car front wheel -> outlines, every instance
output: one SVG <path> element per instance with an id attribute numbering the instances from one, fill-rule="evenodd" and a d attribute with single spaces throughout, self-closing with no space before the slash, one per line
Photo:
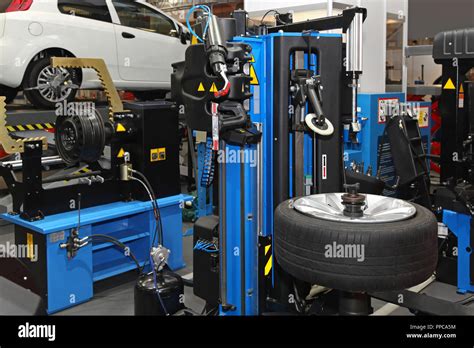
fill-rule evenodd
<path id="1" fill-rule="evenodd" d="M 58 102 L 68 101 L 74 101 L 77 91 L 81 84 L 81 69 L 75 69 L 53 68 L 51 65 L 51 57 L 46 56 L 35 61 L 27 72 L 23 87 L 25 95 L 30 102 L 35 106 L 39 108 L 54 109 Z"/>

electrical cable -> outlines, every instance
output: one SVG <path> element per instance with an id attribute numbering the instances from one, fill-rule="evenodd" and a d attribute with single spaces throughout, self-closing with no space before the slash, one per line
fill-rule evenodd
<path id="1" fill-rule="evenodd" d="M 170 315 L 159 292 L 157 280 L 157 274 L 152 256 L 151 255 L 151 250 L 154 246 L 156 238 L 157 233 L 156 232 L 158 229 L 158 241 L 159 245 L 163 245 L 163 232 L 161 214 L 159 207 L 156 201 L 156 195 L 154 191 L 152 186 L 144 174 L 136 170 L 132 169 L 132 174 L 138 175 L 141 179 L 137 178 L 132 175 L 130 178 L 138 182 L 145 187 L 146 191 L 150 198 L 152 205 L 156 222 L 155 227 L 155 233 L 150 250 L 149 259 L 152 270 L 155 292 L 164 312 L 166 316 Z M 179 275 L 177 276 L 182 279 Z"/>
<path id="2" fill-rule="evenodd" d="M 217 246 L 212 242 L 208 241 L 198 240 L 195 245 L 194 248 L 194 250 L 198 250 L 203 251 L 208 253 L 212 253 L 219 252 L 219 250 Z"/>
<path id="3" fill-rule="evenodd" d="M 267 11 L 262 18 L 260 22 L 260 25 L 263 25 L 264 20 L 268 14 L 272 13 L 272 12 L 276 14 L 274 15 L 280 15 L 280 14 L 277 10 L 273 9 L 268 11 Z"/>
<path id="4" fill-rule="evenodd" d="M 163 245 L 164 241 L 163 230 L 163 226 L 161 217 L 161 213 L 158 205 L 156 201 L 156 195 L 154 191 L 152 186 L 144 174 L 136 170 L 132 169 L 131 172 L 137 175 L 144 181 L 140 182 L 143 183 L 141 184 L 148 187 L 147 191 L 151 197 L 152 201 L 152 205 L 154 209 L 154 211 L 159 237 L 158 235 L 159 239 L 158 241 L 159 245 Z M 152 246 L 153 248 L 155 241 L 155 237 L 153 239 Z M 138 178 L 134 178 L 132 175 L 132 179 L 133 178 L 137 181 Z"/>
<path id="5" fill-rule="evenodd" d="M 146 190 L 149 195 L 151 204 L 152 204 L 152 207 L 155 219 L 155 227 L 154 231 L 153 236 L 151 247 L 152 247 L 155 245 L 156 237 L 158 233 L 158 219 L 156 210 L 155 205 L 153 202 L 155 201 L 153 196 L 145 183 L 141 180 L 137 178 L 133 177 L 130 178 L 130 179 L 138 182 L 143 186 L 144 186 Z M 161 244 L 160 242 L 159 240 L 159 244 Z"/>
<path id="6" fill-rule="evenodd" d="M 206 147 L 205 151 L 206 151 L 203 165 L 203 169 L 201 177 L 201 186 L 207 188 L 211 186 L 214 180 L 215 172 L 215 165 L 216 159 L 215 152 L 213 149 L 213 142 L 211 137 L 209 137 L 206 143 Z"/>
<path id="7" fill-rule="evenodd" d="M 159 233 L 159 224 L 161 227 L 161 223 L 157 222 L 159 221 L 159 219 L 157 215 L 160 213 L 157 213 L 155 203 L 154 205 L 155 200 L 153 196 L 146 185 L 143 181 L 137 178 L 131 177 L 131 179 L 140 183 L 145 187 L 147 191 L 150 196 L 150 202 L 151 200 L 155 221 L 155 228 L 154 228 L 152 241 L 150 249 L 150 253 L 151 253 L 151 249 L 155 246 L 156 238 Z M 161 234 L 159 240 L 159 245 L 163 245 L 162 244 L 160 240 L 162 240 Z"/>

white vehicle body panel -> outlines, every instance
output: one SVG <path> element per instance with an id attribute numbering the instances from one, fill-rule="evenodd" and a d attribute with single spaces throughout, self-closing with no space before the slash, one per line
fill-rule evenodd
<path id="1" fill-rule="evenodd" d="M 113 23 L 105 22 L 61 13 L 58 8 L 58 0 L 34 0 L 30 9 L 26 11 L 13 12 L 0 14 L 0 84 L 15 88 L 20 87 L 29 63 L 42 51 L 54 48 L 64 49 L 76 57 L 93 58 L 101 58 L 105 60 L 117 88 L 133 90 L 170 89 L 171 63 L 183 60 L 187 46 L 181 43 L 179 38 L 147 32 L 142 30 L 126 27 L 121 25 L 111 0 L 106 0 Z M 83 71 L 83 79 L 82 88 L 96 88 L 101 85 L 95 72 L 89 69 Z M 121 34 L 122 30 L 135 34 L 136 38 L 123 43 Z M 126 68 L 125 78 L 122 78 L 120 72 L 124 70 L 123 61 L 129 54 L 131 63 Z M 155 11 L 160 12 L 155 7 L 149 6 Z"/>

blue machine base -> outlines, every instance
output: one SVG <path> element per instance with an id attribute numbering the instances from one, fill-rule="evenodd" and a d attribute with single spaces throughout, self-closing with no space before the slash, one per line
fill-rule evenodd
<path id="1" fill-rule="evenodd" d="M 107 241 L 97 240 L 80 249 L 74 258 L 68 259 L 66 250 L 60 248 L 60 244 L 64 243 L 70 234 L 71 230 L 77 228 L 78 220 L 77 210 L 45 217 L 42 221 L 29 222 L 11 214 L 1 214 L 2 219 L 15 224 L 15 235 L 16 243 L 23 241 L 34 248 L 26 262 L 46 296 L 47 309 L 50 314 L 89 300 L 93 297 L 93 283 L 134 269 L 136 265 L 124 252 Z M 142 265 L 147 264 L 150 247 L 155 235 L 155 221 L 151 202 L 132 201 L 134 202 L 119 202 L 83 209 L 81 215 L 80 238 L 97 234 L 105 234 L 117 238 L 128 247 Z M 191 196 L 181 194 L 157 200 L 163 225 L 164 244 L 171 252 L 168 264 L 173 271 L 184 267 L 182 244 L 182 211 L 185 201 L 193 200 Z"/>
<path id="2" fill-rule="evenodd" d="M 474 287 L 471 283 L 470 270 L 470 259 L 472 251 L 470 247 L 470 232 L 471 216 L 465 214 L 461 214 L 453 211 L 445 210 L 443 212 L 443 223 L 454 233 L 457 238 L 458 242 L 457 280 L 458 292 L 463 294 L 467 292 L 474 292 Z"/>

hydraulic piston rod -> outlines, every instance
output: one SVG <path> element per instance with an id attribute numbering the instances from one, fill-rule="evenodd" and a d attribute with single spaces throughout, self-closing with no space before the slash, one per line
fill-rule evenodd
<path id="1" fill-rule="evenodd" d="M 352 127 L 354 131 L 359 131 L 360 127 L 357 118 L 357 98 L 358 80 L 359 76 L 362 72 L 362 35 L 363 13 L 356 12 L 347 32 L 347 46 L 346 67 L 346 71 L 352 75 L 352 82 L 351 86 L 352 90 Z"/>

